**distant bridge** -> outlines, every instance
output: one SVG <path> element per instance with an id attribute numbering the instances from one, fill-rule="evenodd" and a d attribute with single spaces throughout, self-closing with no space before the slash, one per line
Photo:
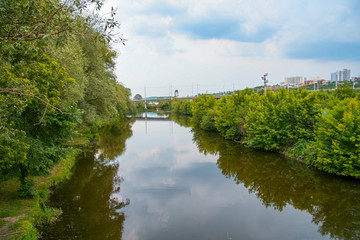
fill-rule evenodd
<path id="1" fill-rule="evenodd" d="M 163 118 L 147 117 L 135 117 L 136 120 L 141 121 L 173 121 L 169 118 Z"/>
<path id="2" fill-rule="evenodd" d="M 144 99 L 133 99 L 132 101 L 136 103 L 142 103 L 146 102 L 148 103 L 163 102 L 167 102 L 171 101 L 175 99 L 187 100 L 191 100 L 197 98 L 197 96 L 193 96 L 191 97 L 151 97 Z M 213 95 L 216 99 L 220 99 L 222 96 L 226 96 L 224 95 Z"/>

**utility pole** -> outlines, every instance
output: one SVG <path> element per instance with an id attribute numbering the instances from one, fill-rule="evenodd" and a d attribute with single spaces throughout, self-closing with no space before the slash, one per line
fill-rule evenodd
<path id="1" fill-rule="evenodd" d="M 268 81 L 266 78 L 268 75 L 268 73 L 265 73 L 263 77 L 262 78 L 262 79 L 264 82 L 265 96 L 266 96 L 267 85 Z"/>
<path id="2" fill-rule="evenodd" d="M 146 90 L 146 84 L 144 88 L 145 90 L 145 109 L 147 109 L 147 103 Z"/>

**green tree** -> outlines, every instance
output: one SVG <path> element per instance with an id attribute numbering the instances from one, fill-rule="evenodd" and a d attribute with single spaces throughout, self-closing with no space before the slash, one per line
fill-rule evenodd
<path id="1" fill-rule="evenodd" d="M 189 100 L 188 100 L 175 99 L 171 101 L 171 108 L 173 112 L 186 115 L 192 115 L 191 106 L 191 104 Z"/>
<path id="2" fill-rule="evenodd" d="M 328 172 L 342 175 L 360 177 L 360 104 L 357 98 L 341 100 L 333 109 L 326 109 L 318 119 L 315 132 L 315 141 L 317 153 L 317 157 L 311 162 L 317 167 Z"/>
<path id="3" fill-rule="evenodd" d="M 313 130 L 315 122 L 315 117 L 319 111 L 319 100 L 316 93 L 310 93 L 306 90 L 299 91 L 287 91 L 283 88 L 279 92 L 273 93 L 269 90 L 266 95 L 257 96 L 250 105 L 250 109 L 246 118 L 246 122 L 245 126 L 247 134 L 245 141 L 251 146 L 268 150 L 276 150 L 286 146 L 290 146 L 294 144 L 300 139 L 313 140 Z"/>
<path id="4" fill-rule="evenodd" d="M 132 103 L 129 98 L 130 94 L 130 91 L 122 85 L 117 82 L 114 72 L 116 52 L 110 48 L 110 47 L 106 42 L 97 40 L 101 36 L 94 30 L 88 30 L 88 33 L 84 37 L 79 40 L 87 63 L 84 70 L 87 80 L 84 95 L 84 99 L 80 100 L 78 105 L 84 112 L 84 122 L 98 121 L 105 118 L 105 119 L 119 114 L 125 114 L 131 111 L 133 107 Z"/>
<path id="5" fill-rule="evenodd" d="M 193 118 L 192 119 L 195 125 L 201 126 L 201 124 L 203 120 L 207 121 L 206 125 L 210 126 L 209 125 L 212 121 L 211 125 L 213 125 L 215 120 L 215 115 L 213 111 L 211 111 L 215 109 L 216 102 L 216 98 L 212 95 L 203 95 L 201 96 L 196 98 L 192 101 L 191 102 L 191 110 Z M 210 111 L 212 112 L 208 114 L 209 110 Z M 206 119 L 203 118 L 205 117 Z"/>
<path id="6" fill-rule="evenodd" d="M 254 95 L 252 89 L 244 89 L 246 90 L 238 91 L 230 96 L 224 96 L 221 100 L 217 102 L 217 115 L 215 121 L 216 128 L 225 138 L 238 140 L 243 137 L 242 128 L 243 120 L 246 114 L 246 109 L 248 105 L 252 95 Z"/>
<path id="7" fill-rule="evenodd" d="M 117 37 L 119 41 L 123 42 L 127 41 L 121 37 L 117 36 L 116 31 L 120 24 L 115 21 L 115 13 L 114 9 L 105 17 L 100 17 L 98 12 L 102 7 L 105 1 L 103 0 L 68 0 L 64 1 L 56 0 L 19 0 L 15 1 L 9 0 L 2 0 L 0 3 L 0 25 L 2 26 L 0 30 L 0 40 L 7 43 L 11 43 L 15 45 L 20 45 L 24 42 L 32 42 L 42 40 L 53 39 L 59 44 L 71 34 L 80 35 L 84 34 L 83 28 L 96 28 L 103 39 L 109 42 L 113 40 Z M 89 8 L 95 8 L 95 11 L 90 11 Z"/>
<path id="8" fill-rule="evenodd" d="M 144 98 L 140 95 L 140 94 L 136 94 L 134 97 L 135 100 L 140 100 Z"/>
<path id="9" fill-rule="evenodd" d="M 2 116 L 1 127 L 7 130 L 2 133 L 2 147 L 7 151 L 1 153 L 9 157 L 3 158 L 1 170 L 4 173 L 17 169 L 21 169 L 21 180 L 23 183 L 28 173 L 42 173 L 47 172 L 54 162 L 58 161 L 62 154 L 56 154 L 63 150 L 59 145 L 68 140 L 79 118 L 77 110 L 72 105 L 62 105 L 61 92 L 70 85 L 74 83 L 74 79 L 68 77 L 66 71 L 55 60 L 48 57 L 44 54 L 40 55 L 36 55 L 31 58 L 23 59 L 22 53 L 20 48 L 20 52 L 11 59 L 14 64 L 8 64 L 0 69 L 0 82 L 3 92 L 0 96 L 2 108 Z M 9 144 L 15 144 L 15 148 Z"/>
<path id="10" fill-rule="evenodd" d="M 215 120 L 218 114 L 218 112 L 214 109 L 211 109 L 207 110 L 205 115 L 203 115 L 203 116 L 200 123 L 200 128 L 201 128 L 207 131 L 215 131 L 217 130 L 215 124 Z"/>
<path id="11" fill-rule="evenodd" d="M 51 0 L 44 1 L 38 0 L 23 0 L 15 1 L 5 0 L 0 2 L 0 128 L 0 170 L 1 174 L 13 173 L 20 176 L 21 183 L 25 184 L 25 177 L 29 174 L 43 174 L 49 171 L 55 162 L 59 161 L 67 150 L 63 144 L 70 140 L 76 126 L 80 123 L 81 117 L 80 112 L 84 112 L 83 119 L 90 115 L 93 109 L 94 119 L 107 118 L 124 114 L 132 110 L 133 106 L 129 98 L 130 91 L 117 82 L 113 73 L 115 52 L 111 49 L 109 43 L 115 38 L 114 31 L 119 24 L 114 20 L 114 11 L 105 19 L 100 18 L 97 13 L 105 1 L 99 0 L 71 0 L 67 1 Z M 86 10 L 95 6 L 95 12 Z M 120 37 L 120 41 L 126 41 Z"/>

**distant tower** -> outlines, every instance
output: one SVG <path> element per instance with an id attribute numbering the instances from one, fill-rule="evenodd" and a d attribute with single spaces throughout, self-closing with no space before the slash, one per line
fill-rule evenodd
<path id="1" fill-rule="evenodd" d="M 176 88 L 174 96 L 177 97 L 179 96 L 179 92 Z"/>

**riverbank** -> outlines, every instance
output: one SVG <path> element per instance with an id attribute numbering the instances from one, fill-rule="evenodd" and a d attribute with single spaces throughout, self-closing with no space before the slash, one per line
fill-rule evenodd
<path id="1" fill-rule="evenodd" d="M 288 91 L 283 88 L 277 92 L 255 93 L 250 89 L 238 91 L 230 96 L 225 96 L 218 100 L 210 95 L 204 95 L 197 98 L 192 101 L 174 100 L 171 107 L 175 113 L 191 116 L 191 122 L 195 126 L 207 131 L 215 131 L 227 139 L 239 141 L 249 147 L 274 152 L 279 152 L 313 166 L 318 169 L 336 175 L 360 178 L 360 150 L 359 146 L 360 100 L 360 92 L 350 88 L 345 85 L 333 92 Z"/>
<path id="2" fill-rule="evenodd" d="M 47 207 L 46 202 L 48 199 L 52 188 L 67 179 L 71 176 L 71 169 L 75 163 L 75 157 L 78 151 L 76 150 L 70 150 L 65 159 L 59 162 L 52 170 L 48 176 L 33 177 L 35 184 L 34 189 L 37 193 L 33 199 L 23 199 L 18 196 L 17 190 L 21 183 L 16 179 L 12 179 L 0 182 L 0 193 L 1 191 L 0 204 L 1 208 L 0 215 L 0 239 L 25 239 L 30 240 L 39 238 L 39 233 L 36 228 L 39 225 L 55 221 L 57 217 L 61 214 L 61 210 Z"/>
<path id="3" fill-rule="evenodd" d="M 116 141 L 114 137 L 111 142 L 105 142 L 101 138 L 102 135 L 112 135 L 112 132 L 120 133 L 123 129 L 129 137 L 131 135 L 130 124 L 133 120 L 129 120 L 122 118 L 110 119 L 97 125 L 88 125 L 78 129 L 80 133 L 74 133 L 73 140 L 63 145 L 67 147 L 67 153 L 65 157 L 56 164 L 55 164 L 50 173 L 43 176 L 32 176 L 28 178 L 34 182 L 32 189 L 36 192 L 32 199 L 25 199 L 20 197 L 18 191 L 20 186 L 20 182 L 18 178 L 14 177 L 4 181 L 0 181 L 0 239 L 23 239 L 30 240 L 37 239 L 40 235 L 39 229 L 42 225 L 52 223 L 62 214 L 62 210 L 48 206 L 48 200 L 53 190 L 61 183 L 69 179 L 72 175 L 71 171 L 76 162 L 76 158 L 79 153 L 91 149 L 96 145 L 114 146 L 112 145 L 120 146 L 125 149 L 125 144 L 122 140 Z M 112 154 L 106 151 L 108 157 Z"/>

